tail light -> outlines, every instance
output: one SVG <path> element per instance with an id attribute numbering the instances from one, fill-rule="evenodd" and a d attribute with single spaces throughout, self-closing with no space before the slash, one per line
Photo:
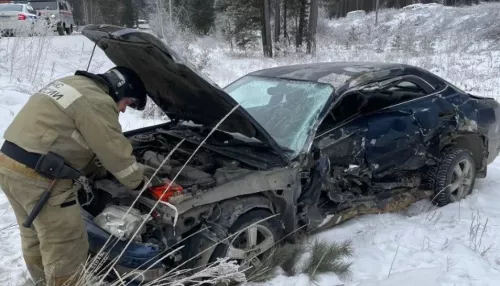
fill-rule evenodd
<path id="1" fill-rule="evenodd" d="M 172 183 L 172 185 L 170 180 L 165 180 L 165 185 L 150 188 L 153 197 L 158 200 L 159 199 L 164 202 L 168 202 L 170 198 L 178 193 L 183 191 L 183 187 L 174 183 Z"/>
<path id="2" fill-rule="evenodd" d="M 26 15 L 22 14 L 18 14 L 18 20 L 26 20 Z"/>

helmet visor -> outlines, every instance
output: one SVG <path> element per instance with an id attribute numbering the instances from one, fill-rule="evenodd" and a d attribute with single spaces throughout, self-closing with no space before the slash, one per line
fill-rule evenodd
<path id="1" fill-rule="evenodd" d="M 131 108 L 142 111 L 143 110 L 144 110 L 146 103 L 146 101 L 140 100 L 136 98 L 127 98 L 132 101 L 131 102 L 128 106 Z"/>

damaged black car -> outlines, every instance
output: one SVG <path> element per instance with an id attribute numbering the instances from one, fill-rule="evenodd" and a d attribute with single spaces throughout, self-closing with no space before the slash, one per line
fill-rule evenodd
<path id="1" fill-rule="evenodd" d="M 123 274 L 137 268 L 146 270 L 140 278 L 151 281 L 184 262 L 190 267 L 203 266 L 223 256 L 252 265 L 258 265 L 264 253 L 280 241 L 294 241 L 298 232 L 312 233 L 341 223 L 358 215 L 400 210 L 421 199 L 428 199 L 440 206 L 459 201 L 472 192 L 476 178 L 485 178 L 488 166 L 498 155 L 500 144 L 499 128 L 500 104 L 493 99 L 471 95 L 432 73 L 414 66 L 392 63 L 356 62 L 318 63 L 278 67 L 252 72 L 221 88 L 193 68 L 188 62 L 151 34 L 121 27 L 90 25 L 81 32 L 102 49 L 114 64 L 134 69 L 144 81 L 151 100 L 169 117 L 170 121 L 125 133 L 134 147 L 134 154 L 149 173 L 159 168 L 157 176 L 166 184 L 143 192 L 131 212 L 125 211 L 136 199 L 110 175 L 92 182 L 94 199 L 83 207 L 92 253 L 97 253 L 111 235 L 121 238 L 110 251 L 111 256 L 124 252 L 115 268 Z M 164 258 L 166 251 L 179 243 L 186 247 Z M 117 227 L 116 223 L 126 212 L 126 224 Z M 138 220 L 146 219 L 147 223 L 138 231 Z M 222 123 L 207 137 L 222 119 Z M 82 192 L 82 203 L 87 196 Z M 213 247 L 217 241 L 225 241 Z"/>

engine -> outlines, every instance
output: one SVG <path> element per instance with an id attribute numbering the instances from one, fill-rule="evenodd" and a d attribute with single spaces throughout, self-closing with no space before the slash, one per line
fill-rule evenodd
<path id="1" fill-rule="evenodd" d="M 203 148 L 199 149 L 186 166 L 183 165 L 192 155 L 197 145 L 185 142 L 173 152 L 169 160 L 164 160 L 178 143 L 179 139 L 160 133 L 134 135 L 129 139 L 133 147 L 133 153 L 144 169 L 146 176 L 151 175 L 158 169 L 156 177 L 165 181 L 165 187 L 146 191 L 134 206 L 134 211 L 128 214 L 129 226 L 133 228 L 137 226 L 137 220 L 151 211 L 151 208 L 158 199 L 168 201 L 165 197 L 160 197 L 168 184 L 177 176 L 168 192 L 193 195 L 199 192 L 206 192 L 213 188 L 235 179 L 240 178 L 253 171 L 249 167 L 245 167 L 238 161 Z M 108 175 L 95 181 L 93 187 L 94 199 L 83 208 L 95 217 L 94 221 L 102 228 L 111 233 L 116 234 L 120 230 L 105 220 L 112 218 L 118 219 L 126 213 L 125 209 L 135 200 L 135 196 L 130 196 L 130 191 L 118 182 L 112 175 Z M 153 219 L 149 220 L 145 227 L 145 230 L 141 230 L 140 241 L 159 241 L 164 238 L 166 233 L 171 233 L 173 229 L 168 229 L 169 222 L 165 221 L 163 216 L 156 209 L 153 213 Z M 134 232 L 129 229 L 125 231 L 121 231 L 120 234 L 127 235 Z M 86 202 L 85 194 L 81 192 L 81 201 Z"/>

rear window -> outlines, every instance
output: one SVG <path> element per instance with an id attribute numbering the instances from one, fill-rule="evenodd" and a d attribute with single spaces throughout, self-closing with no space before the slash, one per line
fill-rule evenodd
<path id="1" fill-rule="evenodd" d="M 22 5 L 10 4 L 0 4 L 0 11 L 11 11 L 22 12 L 23 8 L 23 6 Z"/>
<path id="2" fill-rule="evenodd" d="M 40 1 L 34 2 L 36 1 L 30 1 L 30 5 L 36 10 L 45 10 L 43 9 L 52 10 L 57 10 L 57 2 L 55 1 Z"/>

